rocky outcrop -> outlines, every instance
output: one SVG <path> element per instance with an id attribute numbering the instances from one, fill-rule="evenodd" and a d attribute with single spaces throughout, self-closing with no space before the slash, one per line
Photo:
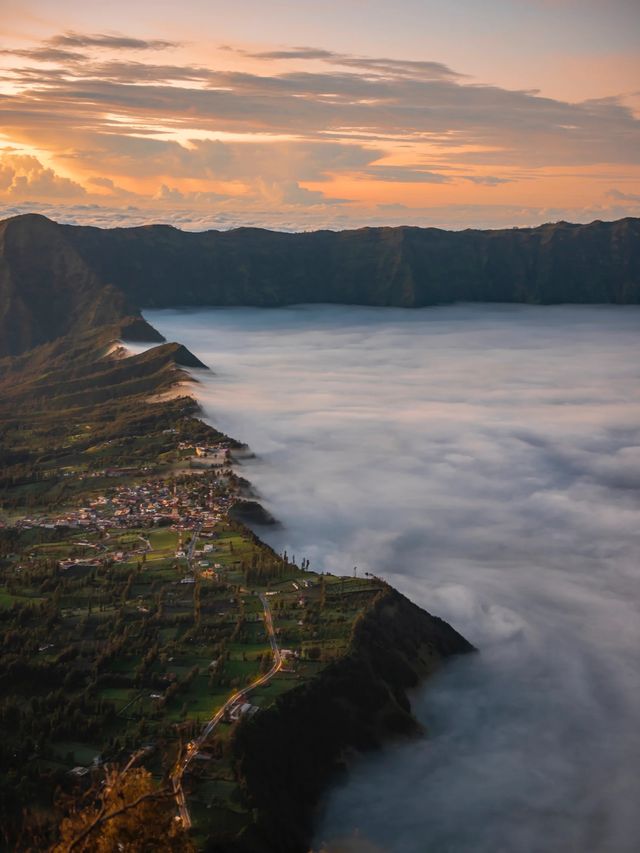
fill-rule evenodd
<path id="1" fill-rule="evenodd" d="M 131 316 L 123 319 L 120 324 L 119 336 L 125 341 L 139 342 L 144 343 L 161 343 L 165 341 L 164 337 L 145 320 L 140 316 Z"/>
<path id="2" fill-rule="evenodd" d="M 209 370 L 208 366 L 195 356 L 188 348 L 181 344 L 177 343 L 173 343 L 168 345 L 171 349 L 172 357 L 175 364 L 180 366 L 185 367 Z"/>
<path id="3" fill-rule="evenodd" d="M 275 526 L 279 523 L 260 503 L 254 500 L 242 500 L 236 502 L 229 511 L 229 515 L 232 519 L 250 527 Z"/>

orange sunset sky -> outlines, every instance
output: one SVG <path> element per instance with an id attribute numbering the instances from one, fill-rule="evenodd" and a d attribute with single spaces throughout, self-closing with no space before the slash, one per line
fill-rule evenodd
<path id="1" fill-rule="evenodd" d="M 449 228 L 523 226 L 561 219 L 588 221 L 640 214 L 640 2 L 636 0 L 355 0 L 295 1 L 113 0 L 108 3 L 71 0 L 0 0 L 0 216 L 34 209 L 59 220 L 109 226 L 160 221 L 191 229 L 253 225 L 292 230 L 386 224 L 432 225 Z"/>

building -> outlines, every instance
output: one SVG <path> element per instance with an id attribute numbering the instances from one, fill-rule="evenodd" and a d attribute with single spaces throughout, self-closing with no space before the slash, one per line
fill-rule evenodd
<path id="1" fill-rule="evenodd" d="M 236 704 L 229 712 L 229 719 L 232 721 L 237 721 L 245 717 L 250 717 L 254 715 L 258 712 L 259 708 L 248 703 L 245 702 Z"/>

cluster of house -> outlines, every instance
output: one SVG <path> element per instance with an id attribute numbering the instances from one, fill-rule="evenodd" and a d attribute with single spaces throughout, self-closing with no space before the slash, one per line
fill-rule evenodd
<path id="1" fill-rule="evenodd" d="M 220 520 L 235 500 L 231 495 L 215 496 L 211 494 L 203 506 L 201 500 L 185 485 L 178 487 L 170 486 L 165 480 L 147 480 L 137 485 L 128 485 L 118 489 L 110 496 L 101 495 L 91 500 L 83 507 L 69 509 L 57 516 L 30 515 L 16 521 L 15 526 L 22 529 L 41 527 L 52 529 L 62 527 L 75 529 L 104 530 L 115 528 L 126 528 L 145 527 L 155 524 L 179 524 L 179 529 L 191 529 L 205 522 L 214 522 Z"/>
<path id="2" fill-rule="evenodd" d="M 259 707 L 251 704 L 241 699 L 235 704 L 230 707 L 225 715 L 225 721 L 230 722 L 236 722 L 244 718 L 249 718 L 255 715 L 259 711 Z"/>
<path id="3" fill-rule="evenodd" d="M 114 519 L 120 520 L 121 526 L 147 526 L 151 523 L 179 523 L 179 529 L 190 529 L 207 521 L 220 519 L 229 508 L 234 499 L 229 495 L 213 497 L 211 493 L 203 506 L 200 498 L 191 492 L 187 486 L 169 486 L 163 479 L 130 486 L 120 490 L 109 501 Z M 103 500 L 99 498 L 94 504 Z"/>
<path id="4" fill-rule="evenodd" d="M 178 443 L 178 449 L 184 451 L 193 451 L 195 455 L 200 458 L 209 458 L 213 464 L 226 465 L 230 463 L 230 458 L 228 446 L 223 445 L 195 445 L 192 443 L 182 441 Z"/>
<path id="5" fill-rule="evenodd" d="M 15 527 L 23 529 L 42 527 L 50 529 L 65 528 L 85 530 L 89 532 L 105 532 L 116 529 L 146 528 L 157 525 L 166 525 L 179 532 L 191 533 L 197 528 L 199 538 L 213 538 L 215 527 L 224 518 L 235 499 L 231 493 L 215 494 L 212 487 L 203 495 L 201 478 L 194 476 L 179 484 L 161 479 L 151 479 L 138 484 L 123 485 L 107 495 L 99 495 L 88 501 L 86 506 L 68 509 L 56 517 L 33 515 L 17 520 Z M 96 550 L 95 554 L 59 561 L 60 570 L 89 571 L 109 560 L 116 562 L 128 561 L 135 555 L 142 555 L 149 547 L 142 541 L 143 546 L 125 551 L 108 551 L 104 543 L 78 542 Z M 190 556 L 197 559 L 202 576 L 217 580 L 217 570 L 223 567 L 218 563 L 209 563 L 215 549 L 213 544 L 207 543 Z M 176 552 L 177 558 L 187 558 L 186 552 L 181 545 Z M 189 574 L 180 583 L 191 584 L 196 580 Z"/>

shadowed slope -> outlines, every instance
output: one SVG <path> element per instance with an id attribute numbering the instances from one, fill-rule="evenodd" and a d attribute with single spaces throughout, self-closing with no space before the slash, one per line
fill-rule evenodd
<path id="1" fill-rule="evenodd" d="M 62 227 L 41 216 L 27 215 L 0 222 L 0 355 L 17 354 L 63 335 L 80 332 L 109 323 L 113 323 L 138 312 L 130 307 L 127 299 L 121 290 L 105 282 L 97 271 L 87 264 L 67 239 Z M 146 330 L 149 340 L 162 340 L 142 319 L 134 317 L 126 322 L 141 338 Z"/>

